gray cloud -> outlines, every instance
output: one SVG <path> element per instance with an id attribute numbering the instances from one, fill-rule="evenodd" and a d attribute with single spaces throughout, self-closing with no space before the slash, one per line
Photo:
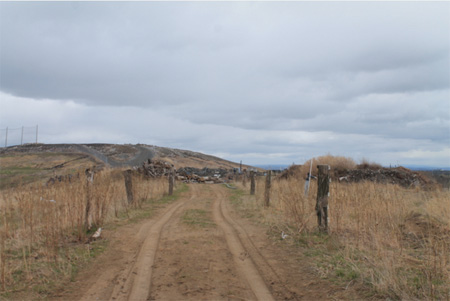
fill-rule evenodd
<path id="1" fill-rule="evenodd" d="M 445 2 L 232 2 L 131 2 L 0 2 L 0 99 L 2 108 L 0 124 L 3 128 L 20 119 L 35 120 L 66 129 L 70 134 L 55 133 L 46 137 L 53 142 L 70 138 L 79 141 L 83 139 L 151 143 L 226 154 L 231 158 L 245 156 L 293 161 L 293 157 L 302 157 L 322 151 L 362 154 L 365 148 L 354 145 L 369 145 L 371 150 L 386 149 L 386 158 L 400 154 L 411 161 L 446 148 L 450 142 L 450 23 L 448 16 L 450 4 Z M 16 113 L 27 102 L 48 118 L 37 118 L 32 114 Z M 388 144 L 405 141 L 408 147 L 388 152 Z M 171 122 L 177 130 L 162 131 L 163 122 Z M 367 148 L 367 152 L 379 157 L 382 151 L 372 152 Z M 59 112 L 53 116 L 41 108 Z M 89 130 L 87 124 L 95 124 L 95 131 Z M 265 148 L 262 155 L 255 148 Z M 355 140 L 353 145 L 343 141 Z M 410 150 L 415 156 L 405 155 Z M 429 149 L 430 142 L 436 149 Z"/>

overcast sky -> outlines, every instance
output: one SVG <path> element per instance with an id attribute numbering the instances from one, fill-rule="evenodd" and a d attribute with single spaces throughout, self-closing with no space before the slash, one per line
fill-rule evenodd
<path id="1" fill-rule="evenodd" d="M 0 129 L 39 125 L 39 143 L 143 143 L 198 151 L 249 164 L 280 164 L 301 163 L 312 157 L 328 154 L 352 157 L 357 161 L 365 159 L 383 164 L 450 166 L 450 2 L 124 2 L 0 2 Z M 0 131 L 0 144 L 4 144 L 4 131 Z M 12 131 L 9 140 L 15 139 Z"/>

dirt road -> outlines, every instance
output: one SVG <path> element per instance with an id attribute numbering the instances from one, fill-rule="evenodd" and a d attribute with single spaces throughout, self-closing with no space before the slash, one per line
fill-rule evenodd
<path id="1" fill-rule="evenodd" d="M 267 238 L 265 231 L 236 214 L 229 203 L 229 189 L 221 185 L 213 185 L 191 184 L 187 192 L 176 202 L 169 205 L 153 218 L 140 223 L 126 226 L 116 231 L 109 237 L 111 244 L 107 251 L 87 270 L 80 273 L 76 282 L 55 299 L 88 300 L 265 300 L 302 300 L 347 299 L 349 292 L 316 278 L 301 257 Z"/>

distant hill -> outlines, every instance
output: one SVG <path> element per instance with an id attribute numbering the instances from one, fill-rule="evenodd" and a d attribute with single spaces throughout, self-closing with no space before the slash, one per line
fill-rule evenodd
<path id="1" fill-rule="evenodd" d="M 239 164 L 216 157 L 192 151 L 140 144 L 136 145 L 126 144 L 34 144 L 27 144 L 20 146 L 13 146 L 4 148 L 0 148 L 0 156 L 11 154 L 62 153 L 81 153 L 89 156 L 100 164 L 112 167 L 128 167 L 141 165 L 145 161 L 149 159 L 159 159 L 172 163 L 176 168 L 185 167 L 192 167 L 201 168 L 205 167 L 212 168 L 238 168 Z"/>
<path id="2" fill-rule="evenodd" d="M 184 167 L 219 169 L 228 169 L 239 168 L 239 164 L 209 155 L 191 151 L 140 144 L 136 145 L 102 144 L 28 144 L 24 145 L 0 148 L 0 188 L 12 187 L 21 183 L 28 183 L 38 181 L 46 181 L 51 177 L 68 175 L 83 169 L 91 167 L 104 168 L 102 167 L 125 168 L 140 166 L 149 159 L 159 159 L 173 164 L 176 169 Z M 248 169 L 249 166 L 242 166 Z"/>

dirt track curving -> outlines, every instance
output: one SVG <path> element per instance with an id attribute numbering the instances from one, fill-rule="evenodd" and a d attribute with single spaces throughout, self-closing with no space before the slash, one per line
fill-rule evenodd
<path id="1" fill-rule="evenodd" d="M 348 292 L 315 277 L 309 268 L 298 254 L 291 253 L 269 239 L 261 227 L 239 217 L 229 204 L 229 189 L 221 185 L 190 184 L 188 191 L 176 202 L 169 205 L 157 215 L 138 224 L 132 224 L 109 233 L 110 247 L 91 267 L 80 273 L 76 282 L 55 298 L 61 300 L 235 300 L 320 300 L 332 298 L 342 299 L 348 297 Z"/>

